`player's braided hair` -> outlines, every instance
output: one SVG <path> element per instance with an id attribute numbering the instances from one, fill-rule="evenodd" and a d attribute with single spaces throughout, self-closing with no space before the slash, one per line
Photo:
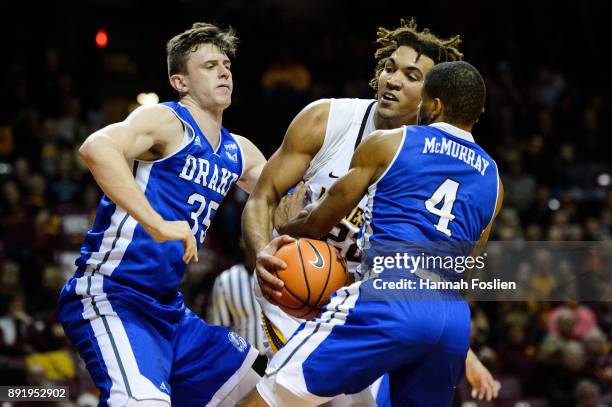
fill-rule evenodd
<path id="1" fill-rule="evenodd" d="M 238 40 L 232 27 L 224 30 L 212 24 L 199 22 L 201 23 L 194 23 L 191 28 L 177 35 L 168 41 L 166 48 L 167 50 L 167 58 L 168 72 L 169 76 L 179 73 L 186 73 L 186 66 L 189 53 L 196 51 L 201 44 L 213 44 L 230 57 L 234 57 Z"/>
<path id="2" fill-rule="evenodd" d="M 376 90 L 379 77 L 384 67 L 386 59 L 392 55 L 400 46 L 407 46 L 412 48 L 419 54 L 423 54 L 432 59 L 434 63 L 455 61 L 462 60 L 463 56 L 458 47 L 462 40 L 459 35 L 454 36 L 449 39 L 440 39 L 426 28 L 419 32 L 414 17 L 409 20 L 402 19 L 399 27 L 391 30 L 383 27 L 379 27 L 377 33 L 377 43 L 379 46 L 374 55 L 377 62 L 374 76 L 370 82 L 370 86 Z"/>

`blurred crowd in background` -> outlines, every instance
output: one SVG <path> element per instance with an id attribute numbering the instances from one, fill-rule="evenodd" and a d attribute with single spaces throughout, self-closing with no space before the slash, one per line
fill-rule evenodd
<path id="1" fill-rule="evenodd" d="M 142 92 L 155 92 L 162 101 L 175 98 L 166 82 L 164 42 L 196 21 L 212 21 L 234 26 L 241 41 L 233 70 L 235 88 L 233 102 L 224 119 L 226 128 L 252 139 L 268 157 L 277 148 L 292 117 L 309 102 L 323 97 L 374 97 L 368 83 L 374 70 L 375 27 L 397 25 L 400 17 L 417 16 L 420 24 L 441 35 L 462 34 L 466 58 L 485 76 L 488 93 L 486 111 L 474 131 L 475 138 L 496 159 L 505 188 L 504 207 L 495 224 L 492 241 L 612 241 L 612 165 L 606 135 L 610 133 L 612 113 L 603 86 L 603 70 L 596 67 L 603 46 L 603 5 L 589 0 L 562 10 L 558 21 L 541 18 L 555 2 L 529 3 L 529 11 L 510 0 L 492 6 L 483 1 L 455 2 L 442 0 L 404 10 L 379 10 L 373 2 L 316 2 L 232 1 L 204 7 L 192 1 L 152 6 L 152 18 L 142 21 L 137 1 L 50 2 L 27 30 L 7 20 L 1 29 L 4 47 L 0 76 L 0 385 L 57 383 L 70 385 L 73 402 L 83 407 L 95 402 L 96 391 L 83 366 L 65 338 L 55 312 L 56 299 L 65 279 L 71 275 L 80 244 L 92 221 L 101 192 L 78 157 L 77 148 L 87 136 L 104 125 L 124 118 L 137 105 L 136 96 Z M 517 400 L 530 400 L 528 405 L 580 407 L 612 406 L 612 291 L 605 301 L 564 302 L 540 301 L 473 302 L 473 349 L 504 385 L 497 405 L 515 405 Z M 223 270 L 243 260 L 239 244 L 241 210 L 248 196 L 237 189 L 226 198 L 213 223 L 198 263 L 190 266 L 181 287 L 191 308 L 206 316 L 213 280 Z M 557 273 L 555 258 L 542 267 L 522 272 L 527 282 L 542 290 L 553 286 Z M 609 284 L 612 279 L 612 256 L 592 257 L 584 269 L 597 270 Z M 107 47 L 96 47 L 93 37 L 101 26 L 109 34 Z M 165 6 L 178 9 L 181 17 L 164 25 Z M 459 389 L 457 403 L 472 406 L 465 382 Z"/>

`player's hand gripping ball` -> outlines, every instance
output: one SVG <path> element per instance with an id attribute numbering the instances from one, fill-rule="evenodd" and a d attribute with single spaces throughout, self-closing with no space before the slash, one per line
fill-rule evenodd
<path id="1" fill-rule="evenodd" d="M 276 257 L 281 259 L 288 265 L 285 270 L 277 269 L 274 274 L 284 282 L 281 297 L 276 300 L 282 310 L 293 316 L 309 320 L 319 315 L 323 307 L 328 303 L 331 294 L 349 283 L 346 262 L 334 247 L 323 241 L 304 238 L 299 238 L 294 242 L 283 246 L 275 253 Z"/>

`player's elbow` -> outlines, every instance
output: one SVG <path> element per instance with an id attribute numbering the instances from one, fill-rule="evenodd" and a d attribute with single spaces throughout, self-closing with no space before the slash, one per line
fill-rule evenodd
<path id="1" fill-rule="evenodd" d="M 272 207 L 264 195 L 259 195 L 254 191 L 249 197 L 243 209 L 241 218 L 244 230 L 250 229 L 244 225 L 255 225 L 268 224 L 263 220 L 267 217 L 270 218 L 272 211 Z"/>
<path id="2" fill-rule="evenodd" d="M 116 148 L 102 133 L 94 133 L 87 138 L 79 148 L 79 154 L 82 160 L 89 166 L 102 160 L 109 148 L 116 149 Z"/>
<path id="3" fill-rule="evenodd" d="M 258 168 L 254 168 L 252 173 L 248 177 L 253 186 L 252 190 L 249 194 L 248 202 L 252 205 L 270 204 L 271 201 L 274 201 L 275 195 L 273 190 L 270 185 L 265 182 L 265 177 L 261 176 L 262 169 Z"/>
<path id="4" fill-rule="evenodd" d="M 243 215 L 246 214 L 253 215 L 262 211 L 269 210 L 275 206 L 275 200 L 269 196 L 265 192 L 260 189 L 262 188 L 255 187 L 253 191 L 250 194 L 243 211 Z"/>
<path id="5" fill-rule="evenodd" d="M 244 206 L 242 214 L 242 219 L 243 223 L 246 219 L 250 219 L 254 217 L 255 217 L 258 210 L 258 203 L 256 199 L 253 199 L 253 195 L 251 194 Z"/>
<path id="6" fill-rule="evenodd" d="M 93 161 L 95 157 L 95 142 L 91 136 L 85 140 L 78 150 L 80 158 L 86 163 L 89 163 Z"/>

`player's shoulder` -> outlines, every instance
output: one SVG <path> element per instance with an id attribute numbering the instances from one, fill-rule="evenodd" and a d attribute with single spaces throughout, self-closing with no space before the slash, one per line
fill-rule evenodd
<path id="1" fill-rule="evenodd" d="M 166 133 L 172 135 L 181 134 L 182 125 L 176 114 L 169 108 L 161 104 L 156 104 L 154 105 L 144 105 L 137 108 L 125 119 L 125 122 L 131 125 L 146 129 L 150 129 L 150 132 L 155 133 Z"/>
<path id="2" fill-rule="evenodd" d="M 246 152 L 249 150 L 255 149 L 259 151 L 258 147 L 247 137 L 236 133 L 232 133 L 230 132 L 231 139 L 229 140 L 230 144 L 232 141 L 236 143 Z"/>
<path id="3" fill-rule="evenodd" d="M 330 99 L 320 99 L 309 104 L 301 110 L 291 123 L 283 140 L 283 151 L 289 151 L 307 153 L 313 156 L 317 153 L 322 146 L 325 135 L 330 106 Z"/>
<path id="4" fill-rule="evenodd" d="M 235 143 L 238 145 L 242 152 L 248 156 L 252 156 L 253 154 L 257 154 L 257 155 L 261 154 L 259 149 L 257 147 L 251 140 L 244 136 L 234 133 L 229 133 Z"/>
<path id="5" fill-rule="evenodd" d="M 239 144 L 248 143 L 253 143 L 246 137 L 232 132 L 228 132 L 233 140 Z"/>
<path id="6" fill-rule="evenodd" d="M 156 104 L 152 105 L 144 105 L 140 106 L 130 113 L 127 119 L 134 120 L 145 120 L 143 119 L 150 120 L 160 123 L 161 122 L 171 122 L 178 121 L 177 115 L 173 112 L 171 108 L 163 104 Z"/>
<path id="7" fill-rule="evenodd" d="M 256 145 L 252 141 L 245 137 L 234 133 L 230 133 L 234 143 L 226 144 L 226 148 L 234 148 L 231 144 L 236 144 L 240 150 L 244 168 L 243 169 L 243 174 L 250 169 L 265 165 L 266 161 L 265 157 Z M 257 172 L 257 177 L 260 175 Z"/>
<path id="8" fill-rule="evenodd" d="M 367 137 L 367 141 L 373 144 L 387 143 L 394 139 L 403 137 L 405 130 L 406 132 L 406 127 L 402 126 L 403 127 L 393 129 L 377 130 L 374 131 Z"/>
<path id="9" fill-rule="evenodd" d="M 386 161 L 388 157 L 393 157 L 402 141 L 404 132 L 404 127 L 399 128 L 384 130 L 376 130 L 369 135 L 360 145 L 357 150 L 362 156 L 367 156 L 371 159 L 376 161 L 381 160 Z"/>
<path id="10" fill-rule="evenodd" d="M 325 127 L 327 122 L 328 117 L 332 102 L 332 99 L 320 99 L 310 103 L 302 109 L 298 116 L 304 121 L 308 122 L 311 126 L 321 127 L 321 126 Z"/>

